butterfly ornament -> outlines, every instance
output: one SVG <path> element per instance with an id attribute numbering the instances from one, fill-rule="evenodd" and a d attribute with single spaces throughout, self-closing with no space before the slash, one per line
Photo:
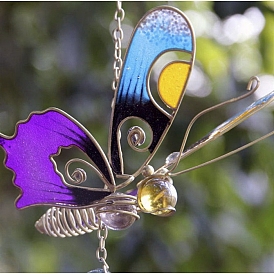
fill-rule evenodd
<path id="1" fill-rule="evenodd" d="M 125 229 L 132 225 L 139 217 L 140 212 L 148 213 L 160 216 L 168 216 L 175 212 L 177 194 L 171 178 L 188 171 L 173 172 L 181 160 L 217 138 L 270 103 L 274 101 L 274 91 L 255 102 L 240 113 L 226 121 L 190 147 L 185 149 L 186 140 L 193 123 L 203 114 L 227 103 L 242 99 L 255 91 L 259 85 L 259 78 L 252 77 L 247 88 L 251 91 L 242 96 L 201 112 L 193 119 L 188 128 L 179 152 L 170 154 L 163 165 L 156 170 L 149 164 L 167 133 L 179 109 L 195 59 L 195 41 L 193 29 L 187 17 L 178 9 L 168 6 L 162 6 L 150 10 L 138 23 L 131 38 L 126 54 L 112 104 L 112 111 L 109 135 L 109 147 L 107 155 L 89 131 L 70 115 L 57 108 L 50 108 L 44 111 L 31 113 L 26 120 L 18 122 L 14 135 L 10 137 L 0 134 L 0 144 L 6 155 L 4 165 L 14 173 L 13 182 L 22 191 L 16 202 L 16 206 L 19 210 L 30 206 L 45 205 L 52 207 L 36 222 L 36 227 L 40 232 L 57 237 L 75 236 L 106 228 L 117 230 Z M 124 164 L 125 160 L 122 151 L 122 127 L 130 120 L 139 120 L 149 128 L 150 140 L 143 148 L 146 138 L 145 130 L 137 125 L 129 127 L 126 138 L 127 143 L 133 150 L 145 155 L 143 163 L 131 174 L 126 174 Z M 183 52 L 184 59 L 171 61 L 162 70 L 159 76 L 156 94 L 151 91 L 149 81 L 152 68 L 161 55 L 170 52 Z M 62 149 L 75 147 L 87 155 L 89 161 L 73 158 L 66 163 L 64 174 L 59 171 L 54 158 L 60 154 Z M 83 182 L 88 181 L 86 170 L 77 167 L 71 174 L 69 170 L 71 165 L 76 162 L 84 164 L 94 171 L 103 184 L 102 188 L 81 186 Z M 255 143 L 251 142 L 247 145 L 200 166 L 216 161 Z M 272 132 L 256 141 L 271 136 Z M 102 261 L 106 260 L 104 256 L 98 257 Z M 104 270 L 109 270 L 105 263 Z M 126 188 L 135 185 L 130 190 Z M 141 179 L 136 178 L 143 175 Z"/>

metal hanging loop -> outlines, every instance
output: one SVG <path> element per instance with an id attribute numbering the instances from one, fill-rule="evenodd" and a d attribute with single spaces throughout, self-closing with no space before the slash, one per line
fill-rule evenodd
<path id="1" fill-rule="evenodd" d="M 115 19 L 117 25 L 115 29 L 113 31 L 112 35 L 114 43 L 114 61 L 113 65 L 114 77 L 112 84 L 112 88 L 114 92 L 117 88 L 123 62 L 122 59 L 122 42 L 124 34 L 121 26 L 121 22 L 122 22 L 125 16 L 125 13 L 122 7 L 122 3 L 121 1 L 117 1 L 117 5 L 116 10 L 114 16 L 114 21 Z"/>

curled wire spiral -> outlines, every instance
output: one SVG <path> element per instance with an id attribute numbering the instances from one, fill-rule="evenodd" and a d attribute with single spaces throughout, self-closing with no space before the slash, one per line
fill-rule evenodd
<path id="1" fill-rule="evenodd" d="M 133 126 L 135 127 L 131 127 L 128 132 L 127 139 L 128 143 L 133 149 L 138 151 L 139 149 L 138 147 L 144 144 L 144 143 L 146 139 L 146 135 L 144 131 L 141 127 L 137 126 Z"/>
<path id="2" fill-rule="evenodd" d="M 48 209 L 46 213 L 36 222 L 35 226 L 37 230 L 41 233 L 46 234 L 50 236 L 57 237 L 62 237 L 60 238 L 82 235 L 86 233 L 89 233 L 93 231 L 98 229 L 98 225 L 95 213 L 93 208 L 79 209 L 60 208 L 56 207 L 51 207 L 53 208 Z"/>
<path id="3" fill-rule="evenodd" d="M 143 152 L 147 151 L 150 145 L 151 145 L 153 132 L 149 124 L 145 121 L 141 119 L 137 118 L 139 120 L 144 122 L 145 129 L 139 126 L 133 126 L 130 128 L 129 129 L 127 133 L 127 141 L 129 146 L 134 150 L 138 152 Z M 147 138 L 146 133 L 149 133 L 149 138 Z"/>

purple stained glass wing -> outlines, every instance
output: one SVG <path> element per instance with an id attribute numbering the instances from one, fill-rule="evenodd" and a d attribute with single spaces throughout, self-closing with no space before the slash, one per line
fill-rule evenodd
<path id="1" fill-rule="evenodd" d="M 36 113 L 32 113 L 27 120 L 19 123 L 16 131 L 13 137 L 8 137 L 0 134 L 0 146 L 2 146 L 6 153 L 5 165 L 14 172 L 14 184 L 20 188 L 22 192 L 16 203 L 17 208 L 22 208 L 33 205 L 44 204 L 72 207 L 90 205 L 95 201 L 103 198 L 112 192 L 107 189 L 97 189 L 82 187 L 71 186 L 65 183 L 62 175 L 56 170 L 56 166 L 52 158 L 55 155 L 59 153 L 60 148 L 67 148 L 71 146 L 76 146 L 88 155 L 103 178 L 110 185 L 114 185 L 113 175 L 109 164 L 106 157 L 94 138 L 87 130 L 71 117 L 65 113 L 57 109 L 49 109 L 44 112 Z"/>

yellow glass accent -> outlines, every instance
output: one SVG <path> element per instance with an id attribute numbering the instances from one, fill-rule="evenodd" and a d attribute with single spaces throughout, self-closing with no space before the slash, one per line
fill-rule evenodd
<path id="1" fill-rule="evenodd" d="M 185 63 L 181 62 L 176 62 L 168 65 L 163 69 L 160 75 L 158 82 L 158 86 L 159 94 L 164 103 L 171 108 L 175 109 L 177 108 L 182 95 L 184 90 L 184 88 L 190 72 L 190 64 Z"/>
<path id="2" fill-rule="evenodd" d="M 177 202 L 177 193 L 174 187 L 169 181 L 157 178 L 153 178 L 144 182 L 138 189 L 138 193 L 137 198 L 138 204 L 141 210 L 146 213 L 149 213 L 160 216 L 167 216 L 172 214 L 175 210 L 175 206 Z"/>

